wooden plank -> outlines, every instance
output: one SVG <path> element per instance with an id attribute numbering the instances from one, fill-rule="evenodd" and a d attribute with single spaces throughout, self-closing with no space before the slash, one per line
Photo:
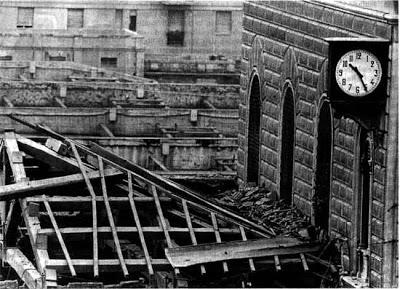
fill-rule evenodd
<path id="1" fill-rule="evenodd" d="M 62 249 L 64 255 L 66 259 L 72 276 L 76 276 L 76 273 L 73 264 L 72 264 L 70 256 L 64 241 L 60 232 L 56 221 L 50 206 L 46 199 L 46 195 L 43 195 L 43 201 L 44 203 L 51 222 L 56 233 L 57 237 Z"/>
<path id="2" fill-rule="evenodd" d="M 99 274 L 98 263 L 98 249 L 97 226 L 97 213 L 96 196 L 92 185 L 88 177 L 85 167 L 84 167 L 78 152 L 74 143 L 70 141 L 70 144 L 74 154 L 76 160 L 83 176 L 87 187 L 90 193 L 92 200 L 91 199 L 92 207 L 92 216 L 93 232 L 92 236 L 93 240 L 93 273 L 96 278 Z"/>
<path id="3" fill-rule="evenodd" d="M 129 273 L 126 266 L 122 252 L 114 221 L 112 213 L 110 204 L 108 198 L 106 183 L 104 167 L 102 159 L 98 157 L 99 168 L 101 179 L 101 184 L 104 202 L 108 219 L 112 233 L 112 234 L 117 252 L 118 258 L 120 261 L 122 270 L 125 277 L 129 276 Z"/>
<path id="4" fill-rule="evenodd" d="M 295 238 L 285 237 L 276 237 L 278 238 L 266 239 L 267 238 L 262 239 L 242 241 L 233 241 L 224 243 L 202 244 L 165 249 L 167 258 L 173 267 L 185 267 L 200 264 L 238 259 L 258 258 L 279 255 L 287 255 L 304 253 L 309 252 L 314 252 L 320 249 L 320 245 L 301 241 Z"/>
<path id="5" fill-rule="evenodd" d="M 72 259 L 72 264 L 75 266 L 93 266 L 93 260 L 91 259 Z M 146 262 L 144 258 L 140 259 L 125 259 L 127 266 L 147 266 Z M 102 266 L 120 266 L 119 260 L 117 259 L 99 259 L 99 265 Z M 68 265 L 67 261 L 63 259 L 50 259 L 48 262 L 49 267 L 51 268 L 53 267 L 64 266 Z M 171 266 L 167 259 L 152 259 L 152 263 L 157 266 L 160 265 L 167 265 Z"/>
<path id="6" fill-rule="evenodd" d="M 247 239 L 244 228 L 241 226 L 239 226 L 240 232 L 241 232 L 241 236 L 243 241 L 247 241 Z M 255 269 L 254 262 L 252 258 L 249 258 L 248 262 L 249 262 L 250 269 L 251 271 L 255 271 Z"/>
<path id="7" fill-rule="evenodd" d="M 161 168 L 162 171 L 169 171 L 169 169 L 160 161 L 154 157 L 150 155 L 149 157 L 157 166 Z"/>
<path id="8" fill-rule="evenodd" d="M 24 221 L 29 237 L 32 247 L 36 262 L 37 267 L 40 273 L 45 273 L 46 263 L 49 258 L 47 250 L 37 248 L 36 243 L 37 235 L 37 231 L 41 229 L 40 222 L 37 217 L 32 217 L 28 215 L 28 211 L 26 199 L 20 199 L 19 201 Z M 16 163 L 14 158 L 12 157 L 15 152 L 19 152 L 19 146 L 17 142 L 17 135 L 12 131 L 5 131 L 4 136 L 4 142 L 7 148 L 7 153 L 12 172 L 13 172 L 15 182 L 21 182 L 26 181 L 26 176 L 23 164 L 21 161 Z"/>
<path id="9" fill-rule="evenodd" d="M 38 272 L 34 266 L 22 252 L 17 248 L 9 248 L 5 250 L 5 260 L 15 271 L 24 283 L 29 289 L 40 289 L 44 288 L 44 286 L 41 274 Z"/>
<path id="10" fill-rule="evenodd" d="M 193 228 L 191 220 L 189 211 L 186 200 L 183 200 L 182 198 L 182 204 L 184 212 L 186 218 L 186 222 L 188 227 L 191 240 L 191 241 L 193 245 L 197 245 L 197 241 Z M 201 274 L 206 274 L 206 270 L 204 265 L 200 265 L 201 270 Z"/>
<path id="11" fill-rule="evenodd" d="M 83 202 L 91 202 L 92 198 L 89 196 L 48 196 L 47 199 L 49 203 L 53 202 L 62 203 L 66 203 L 70 202 L 73 203 L 78 202 L 76 203 Z M 123 197 L 111 196 L 107 198 L 111 202 L 125 202 L 129 201 L 129 197 Z M 154 198 L 152 197 L 144 197 L 141 196 L 137 197 L 133 197 L 136 203 L 137 202 L 154 202 Z M 43 200 L 39 197 L 26 197 L 27 201 L 32 202 L 40 202 Z M 171 202 L 171 199 L 168 197 L 159 197 L 161 203 L 162 202 Z M 101 196 L 96 196 L 96 201 L 103 202 L 104 200 L 105 199 Z M 87 174 L 90 175 L 90 173 Z M 107 171 L 106 169 L 105 172 Z"/>
<path id="12" fill-rule="evenodd" d="M 105 133 L 108 137 L 115 137 L 111 130 L 104 124 L 100 124 L 100 126 Z"/>
<path id="13" fill-rule="evenodd" d="M 272 257 L 274 257 L 274 263 L 276 271 L 280 271 L 281 270 L 280 259 L 279 261 L 279 256 L 276 255 Z"/>
<path id="14" fill-rule="evenodd" d="M 3 95 L 3 100 L 7 106 L 13 108 L 14 106 L 12 102 L 8 97 L 4 96 Z"/>
<path id="15" fill-rule="evenodd" d="M 166 240 L 168 248 L 173 248 L 173 245 L 169 234 L 167 225 L 163 213 L 159 199 L 157 191 L 155 186 L 151 185 L 150 188 L 154 198 L 157 211 Z M 175 273 L 175 274 L 179 274 L 180 272 L 178 268 L 175 268 L 173 265 Z"/>
<path id="16" fill-rule="evenodd" d="M 132 176 L 128 171 L 128 180 L 129 200 L 137 230 L 138 231 L 140 240 L 145 257 L 146 262 L 148 271 L 150 276 L 154 275 L 154 272 L 151 261 L 147 246 L 144 235 L 139 216 L 135 203 L 135 199 L 133 196 L 132 180 Z"/>
<path id="17" fill-rule="evenodd" d="M 0 152 L 0 157 L 2 162 L 0 174 L 0 188 L 5 185 L 6 185 L 6 155 L 5 150 L 4 143 L 5 142 L 1 141 Z M 5 201 L 1 201 L 0 204 L 0 215 L 1 225 L 4 229 L 3 236 L 5 236 L 7 231 L 6 229 L 7 221 L 6 223 L 7 214 L 6 210 L 7 206 Z"/>
<path id="18" fill-rule="evenodd" d="M 77 184 L 85 180 L 82 174 L 74 174 L 70 175 L 45 179 L 36 180 L 13 184 L 2 186 L 0 186 L 0 200 L 4 200 L 12 198 L 19 198 L 24 197 L 35 194 L 36 191 L 41 190 L 71 185 Z M 105 177 L 110 177 L 115 176 L 122 175 L 122 173 L 114 169 L 108 169 L 104 171 Z M 100 178 L 100 171 L 95 171 L 87 173 L 87 177 L 90 179 L 96 179 Z"/>
<path id="19" fill-rule="evenodd" d="M 66 234 L 87 234 L 93 232 L 93 228 L 89 227 L 69 227 L 65 228 L 60 228 L 61 233 Z M 123 226 L 116 226 L 116 231 L 119 233 L 130 233 L 130 232 L 134 233 L 138 232 L 137 227 Z M 141 228 L 144 233 L 164 233 L 162 227 L 150 226 L 146 226 Z M 214 230 L 211 228 L 193 228 L 193 231 L 198 234 L 214 234 Z M 189 228 L 173 227 L 169 227 L 168 230 L 169 233 L 189 233 Z M 235 229 L 227 228 L 220 228 L 220 233 L 229 234 L 236 234 L 238 233 Z M 44 234 L 53 234 L 56 232 L 50 228 L 40 229 L 37 233 Z M 97 227 L 97 233 L 107 233 L 111 232 L 110 227 Z"/>
<path id="20" fill-rule="evenodd" d="M 59 97 L 55 97 L 55 100 L 57 104 L 61 107 L 66 109 L 67 108 L 68 108 L 65 104 Z"/>
<path id="21" fill-rule="evenodd" d="M 303 267 L 304 271 L 309 271 L 309 268 L 305 257 L 303 253 L 300 253 L 300 257 Z"/>
<path id="22" fill-rule="evenodd" d="M 80 172 L 79 166 L 75 160 L 67 157 L 62 156 L 58 154 L 52 150 L 41 144 L 33 141 L 24 137 L 17 135 L 17 140 L 18 144 L 23 151 L 43 162 L 64 172 L 69 173 L 76 173 Z"/>
<path id="23" fill-rule="evenodd" d="M 213 228 L 215 235 L 217 243 L 221 243 L 222 241 L 219 230 L 217 219 L 215 213 L 211 212 L 211 216 L 213 227 Z M 229 271 L 227 262 L 225 261 L 223 261 L 223 270 L 224 272 L 228 272 Z"/>

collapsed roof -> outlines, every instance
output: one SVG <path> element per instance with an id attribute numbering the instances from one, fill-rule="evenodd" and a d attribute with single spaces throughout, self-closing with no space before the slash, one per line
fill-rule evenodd
<path id="1" fill-rule="evenodd" d="M 86 146 L 58 134 L 47 127 L 37 124 L 32 125 L 14 117 L 13 118 L 50 137 L 45 145 L 16 134 L 11 130 L 5 130 L 1 146 L 3 164 L 0 193 L 3 209 L 5 260 L 16 272 L 29 288 L 38 288 L 65 285 L 74 281 L 99 282 L 114 284 L 126 282 L 132 286 L 144 283 L 153 286 L 165 287 L 170 285 L 178 287 L 189 285 L 181 281 L 183 277 L 199 278 L 205 275 L 212 275 L 218 270 L 223 274 L 253 272 L 267 266 L 279 271 L 285 263 L 297 263 L 305 270 L 309 269 L 307 254 L 318 251 L 321 246 L 317 242 L 289 237 L 275 236 L 274 232 L 212 202 L 192 191 L 130 162 L 106 150 L 94 143 Z M 29 238 L 29 246 L 20 245 Z"/>

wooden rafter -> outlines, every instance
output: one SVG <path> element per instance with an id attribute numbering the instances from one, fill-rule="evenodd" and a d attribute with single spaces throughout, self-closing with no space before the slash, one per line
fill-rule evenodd
<path id="1" fill-rule="evenodd" d="M 154 272 L 150 257 L 145 239 L 143 231 L 137 210 L 135 202 L 135 198 L 133 196 L 132 180 L 132 176 L 128 171 L 128 177 L 129 201 L 134 218 L 135 223 L 137 231 L 138 231 L 140 240 L 144 254 L 145 254 L 145 258 L 148 270 L 150 276 L 154 275 Z"/>
<path id="2" fill-rule="evenodd" d="M 53 227 L 56 233 L 59 242 L 65 257 L 72 276 L 76 276 L 76 272 L 72 263 L 71 260 L 70 256 L 64 241 L 55 218 L 50 206 L 47 200 L 45 195 L 42 196 L 43 200 L 47 212 Z"/>
<path id="3" fill-rule="evenodd" d="M 70 142 L 71 147 L 76 160 L 83 176 L 87 187 L 91 196 L 92 210 L 92 218 L 93 230 L 92 234 L 93 242 L 93 273 L 96 278 L 99 274 L 99 270 L 98 265 L 99 267 L 98 258 L 98 248 L 97 225 L 97 213 L 96 196 L 92 185 L 88 176 L 85 168 L 80 157 L 76 147 L 74 143 Z"/>
<path id="4" fill-rule="evenodd" d="M 215 236 L 217 243 L 221 243 L 222 241 L 220 234 L 220 233 L 217 220 L 215 213 L 212 212 L 210 213 L 213 225 L 213 229 L 215 234 Z M 225 261 L 223 261 L 223 270 L 224 272 L 228 272 L 229 271 L 227 262 Z"/>
<path id="5" fill-rule="evenodd" d="M 48 253 L 46 249 L 38 248 L 37 244 L 37 233 L 41 228 L 39 219 L 36 217 L 29 216 L 28 212 L 28 208 L 26 199 L 20 199 L 19 201 L 21 208 L 22 214 L 27 230 L 32 247 L 33 252 L 35 257 L 37 267 L 40 273 L 45 273 L 46 268 L 46 264 L 49 259 Z M 4 142 L 7 149 L 8 160 L 16 183 L 21 182 L 27 181 L 26 175 L 24 167 L 22 160 L 22 156 L 19 149 L 15 133 L 12 131 L 4 131 Z"/>
<path id="6" fill-rule="evenodd" d="M 101 184 L 104 202 L 106 210 L 107 215 L 109 222 L 118 256 L 124 276 L 126 277 L 130 274 L 129 273 L 126 266 L 122 252 L 119 240 L 115 226 L 114 220 L 111 209 L 110 203 L 108 199 L 107 189 L 106 184 L 104 167 L 102 159 L 99 156 L 98 160 L 99 164 L 99 168 L 101 179 Z"/>
<path id="7" fill-rule="evenodd" d="M 192 223 L 188 207 L 187 202 L 186 200 L 182 200 L 182 204 L 184 212 L 186 218 L 186 222 L 188 227 L 191 240 L 193 245 L 197 245 L 197 240 L 194 232 Z M 201 273 L 202 275 L 206 274 L 206 270 L 204 265 L 200 265 Z"/>

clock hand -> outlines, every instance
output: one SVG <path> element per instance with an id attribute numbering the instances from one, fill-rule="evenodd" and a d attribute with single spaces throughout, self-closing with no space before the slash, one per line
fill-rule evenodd
<path id="1" fill-rule="evenodd" d="M 357 67 L 354 66 L 350 63 L 349 65 L 356 73 L 359 77 L 361 81 L 365 91 L 367 91 L 367 88 L 363 80 L 363 76 L 360 72 Z"/>

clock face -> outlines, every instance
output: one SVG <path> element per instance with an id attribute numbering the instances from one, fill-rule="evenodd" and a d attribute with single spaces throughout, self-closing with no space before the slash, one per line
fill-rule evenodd
<path id="1" fill-rule="evenodd" d="M 340 58 L 336 66 L 335 75 L 338 86 L 347 94 L 356 97 L 360 97 L 368 95 L 376 89 L 380 82 L 382 77 L 382 68 L 380 62 L 376 56 L 367 50 L 358 49 L 347 52 Z"/>

